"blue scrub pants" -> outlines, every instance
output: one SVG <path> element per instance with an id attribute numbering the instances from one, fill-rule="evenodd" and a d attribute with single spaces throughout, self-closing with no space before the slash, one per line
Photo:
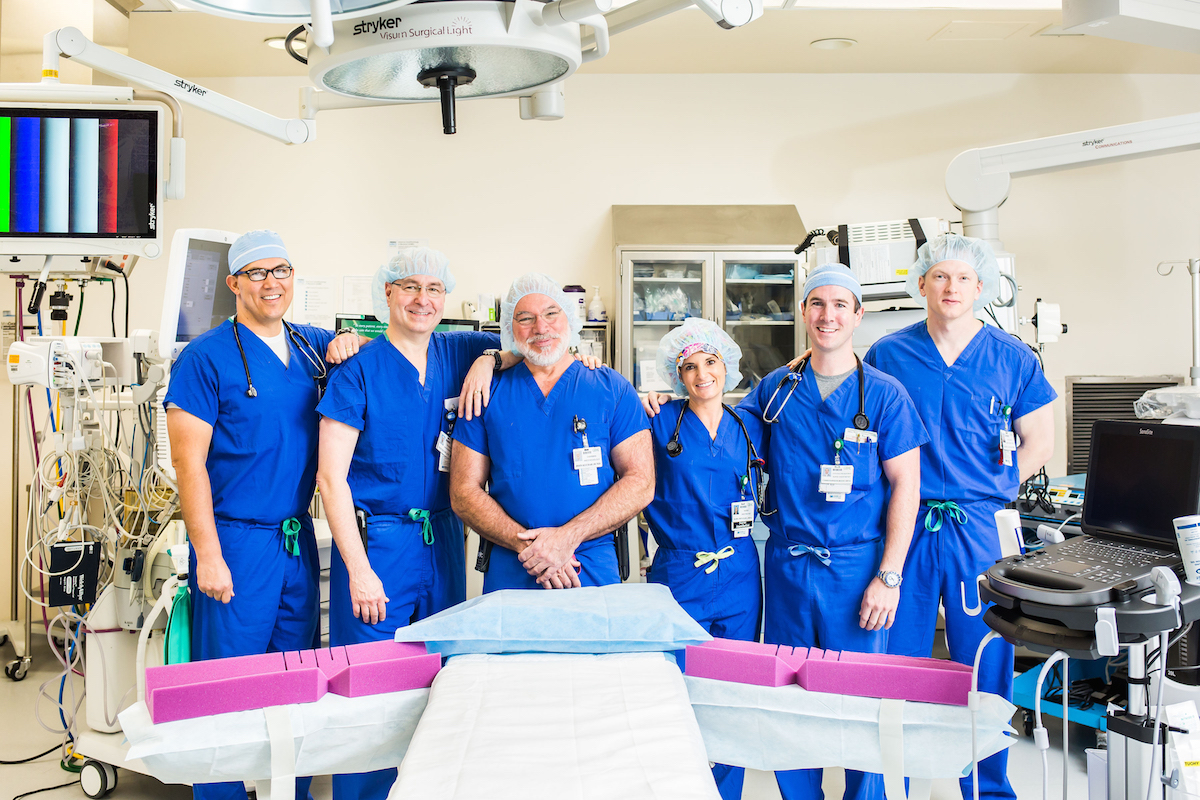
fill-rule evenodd
<path id="1" fill-rule="evenodd" d="M 192 610 L 192 660 L 201 660 L 311 649 L 319 633 L 319 562 L 311 518 L 307 514 L 297 515 L 302 528 L 298 538 L 299 556 L 288 555 L 280 525 L 258 525 L 217 518 L 216 523 L 223 557 L 232 575 L 234 596 L 227 605 L 202 594 L 197 587 L 195 550 L 190 548 L 189 586 Z M 246 800 L 247 792 L 240 781 L 193 785 L 194 800 Z M 296 778 L 296 799 L 308 798 L 311 777 Z"/>
<path id="2" fill-rule="evenodd" d="M 620 583 L 619 569 L 617 561 L 613 534 L 607 534 L 583 543 L 576 550 L 575 557 L 581 564 L 579 578 L 582 586 L 599 586 Z M 506 589 L 538 589 L 542 588 L 525 569 L 515 552 L 497 544 L 492 548 L 488 570 L 484 578 L 483 593 Z"/>
<path id="3" fill-rule="evenodd" d="M 751 537 L 733 539 L 734 554 L 717 562 L 717 568 L 711 573 L 706 573 L 707 565 L 695 567 L 696 551 L 657 548 L 648 576 L 649 581 L 666 585 L 679 605 L 714 637 L 756 642 L 761 618 L 762 592 L 757 550 Z M 744 768 L 715 763 L 712 770 L 722 800 L 737 800 L 741 797 L 744 778 Z"/>
<path id="4" fill-rule="evenodd" d="M 387 598 L 386 617 L 374 626 L 355 617 L 350 599 L 348 571 L 336 546 L 332 552 L 330 578 L 330 645 L 335 646 L 392 639 L 396 630 L 465 600 L 465 542 L 463 525 L 451 510 L 431 514 L 433 544 L 425 544 L 421 524 L 404 515 L 380 515 L 367 518 L 367 554 L 372 568 L 383 584 Z M 384 800 L 396 779 L 398 769 L 390 768 L 366 773 L 333 775 L 332 782 L 334 800 Z"/>
<path id="5" fill-rule="evenodd" d="M 876 574 L 883 547 L 882 539 L 833 549 L 826 566 L 817 555 L 793 545 L 772 533 L 767 544 L 765 563 L 765 641 L 769 643 L 844 651 L 883 653 L 887 650 L 888 630 L 872 632 L 859 628 L 859 615 L 864 592 Z M 776 771 L 776 780 L 784 800 L 822 799 L 822 769 Z M 846 770 L 845 800 L 882 800 L 884 793 L 882 775 Z"/>
<path id="6" fill-rule="evenodd" d="M 998 501 L 990 500 L 961 505 L 967 521 L 961 523 L 952 512 L 934 513 L 926 526 L 931 508 L 922 502 L 905 567 L 899 609 L 890 634 L 888 653 L 926 657 L 931 655 L 940 600 L 945 610 L 946 637 L 951 659 L 962 664 L 973 665 L 979 643 L 990 630 L 981 616 L 970 617 L 963 611 L 960 584 L 966 584 L 968 604 L 977 605 L 976 578 L 1001 557 L 994 513 L 1004 506 Z M 979 689 L 1011 700 L 1014 662 L 1013 646 L 998 639 L 987 646 L 979 670 Z M 1016 796 L 1007 776 L 1007 749 L 979 762 L 979 798 L 1006 798 L 1014 800 Z M 972 780 L 969 775 L 959 781 L 964 799 L 973 797 Z"/>

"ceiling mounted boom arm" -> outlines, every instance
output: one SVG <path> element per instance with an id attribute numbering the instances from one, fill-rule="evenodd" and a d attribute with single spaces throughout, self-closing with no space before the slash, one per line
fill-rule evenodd
<path id="1" fill-rule="evenodd" d="M 163 92 L 181 101 L 288 144 L 298 144 L 315 140 L 315 120 L 282 119 L 96 44 L 74 27 L 65 27 L 47 34 L 44 40 L 44 70 L 53 65 L 56 72 L 58 56 L 64 56 L 103 73 L 143 87 Z"/>
<path id="2" fill-rule="evenodd" d="M 998 207 L 1008 198 L 1011 178 L 1200 148 L 1200 113 L 1095 129 L 965 151 L 953 159 L 946 171 L 946 190 L 951 202 L 963 212 L 964 234 L 998 242 Z"/>

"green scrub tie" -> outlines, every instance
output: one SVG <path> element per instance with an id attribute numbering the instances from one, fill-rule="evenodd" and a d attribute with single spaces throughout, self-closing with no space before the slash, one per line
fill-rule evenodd
<path id="1" fill-rule="evenodd" d="M 925 518 L 924 525 L 925 529 L 930 532 L 937 532 L 943 525 L 944 517 L 954 520 L 961 525 L 967 522 L 968 516 L 964 510 L 953 501 L 931 501 L 925 502 L 929 510 Z"/>
<path id="2" fill-rule="evenodd" d="M 282 523 L 281 527 L 284 537 L 285 547 L 290 556 L 299 556 L 300 551 L 298 539 L 301 528 L 301 524 L 297 518 L 292 517 L 287 519 Z"/>
<path id="3" fill-rule="evenodd" d="M 720 560 L 730 557 L 735 553 L 735 549 L 731 544 L 714 553 L 705 551 L 697 552 L 694 567 L 698 568 L 708 563 L 705 573 L 710 574 L 714 572 L 717 568 Z"/>
<path id="4" fill-rule="evenodd" d="M 430 520 L 430 515 L 429 511 L 420 509 L 409 509 L 408 516 L 412 521 L 421 523 L 422 538 L 426 545 L 432 545 L 434 541 L 434 537 Z"/>

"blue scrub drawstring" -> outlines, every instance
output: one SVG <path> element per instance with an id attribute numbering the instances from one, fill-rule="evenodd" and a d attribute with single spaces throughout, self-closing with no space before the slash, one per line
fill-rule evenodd
<path id="1" fill-rule="evenodd" d="M 285 520 L 281 525 L 286 551 L 292 556 L 298 556 L 300 551 L 298 537 L 301 530 L 301 524 L 297 518 L 292 517 Z"/>
<path id="2" fill-rule="evenodd" d="M 828 548 L 822 547 L 816 547 L 805 545 L 797 544 L 789 547 L 788 552 L 793 556 L 798 557 L 806 554 L 810 554 L 817 558 L 824 566 L 830 566 L 831 562 L 831 552 Z"/>
<path id="3" fill-rule="evenodd" d="M 924 525 L 925 529 L 930 532 L 937 532 L 943 526 L 944 516 L 957 522 L 961 525 L 967 522 L 968 516 L 964 510 L 954 501 L 931 501 L 925 502 L 929 510 L 925 518 Z"/>
<path id="4" fill-rule="evenodd" d="M 698 568 L 708 563 L 705 573 L 710 574 L 714 572 L 717 568 L 720 560 L 730 557 L 736 552 L 732 545 L 729 545 L 716 552 L 701 551 L 696 553 L 696 559 L 694 563 L 694 567 Z"/>
<path id="5" fill-rule="evenodd" d="M 422 536 L 423 540 L 426 545 L 432 545 L 434 541 L 434 537 L 432 527 L 430 520 L 430 511 L 419 509 L 410 509 L 408 515 L 411 520 L 421 523 Z"/>

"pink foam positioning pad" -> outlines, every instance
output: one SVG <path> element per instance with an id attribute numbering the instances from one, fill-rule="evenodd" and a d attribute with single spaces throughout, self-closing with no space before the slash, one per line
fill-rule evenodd
<path id="1" fill-rule="evenodd" d="M 329 679 L 329 691 L 347 697 L 356 697 L 429 687 L 441 666 L 441 656 L 437 653 L 428 653 L 424 643 L 380 641 L 345 646 L 346 667 Z"/>
<path id="2" fill-rule="evenodd" d="M 264 654 L 203 661 L 149 668 L 146 672 L 146 700 L 153 722 L 159 723 L 210 715 L 263 708 L 268 706 L 315 701 L 322 693 L 320 680 L 315 670 L 300 668 L 289 670 L 283 653 Z"/>
<path id="3" fill-rule="evenodd" d="M 971 683 L 971 667 L 948 660 L 881 654 L 811 650 L 807 659 L 797 670 L 796 682 L 809 691 L 935 703 L 966 706 Z"/>
<path id="4" fill-rule="evenodd" d="M 807 658 L 807 649 L 734 640 L 715 639 L 698 646 L 689 645 L 686 649 L 686 674 L 690 676 L 755 685 L 777 687 L 795 682 L 797 669 Z"/>

